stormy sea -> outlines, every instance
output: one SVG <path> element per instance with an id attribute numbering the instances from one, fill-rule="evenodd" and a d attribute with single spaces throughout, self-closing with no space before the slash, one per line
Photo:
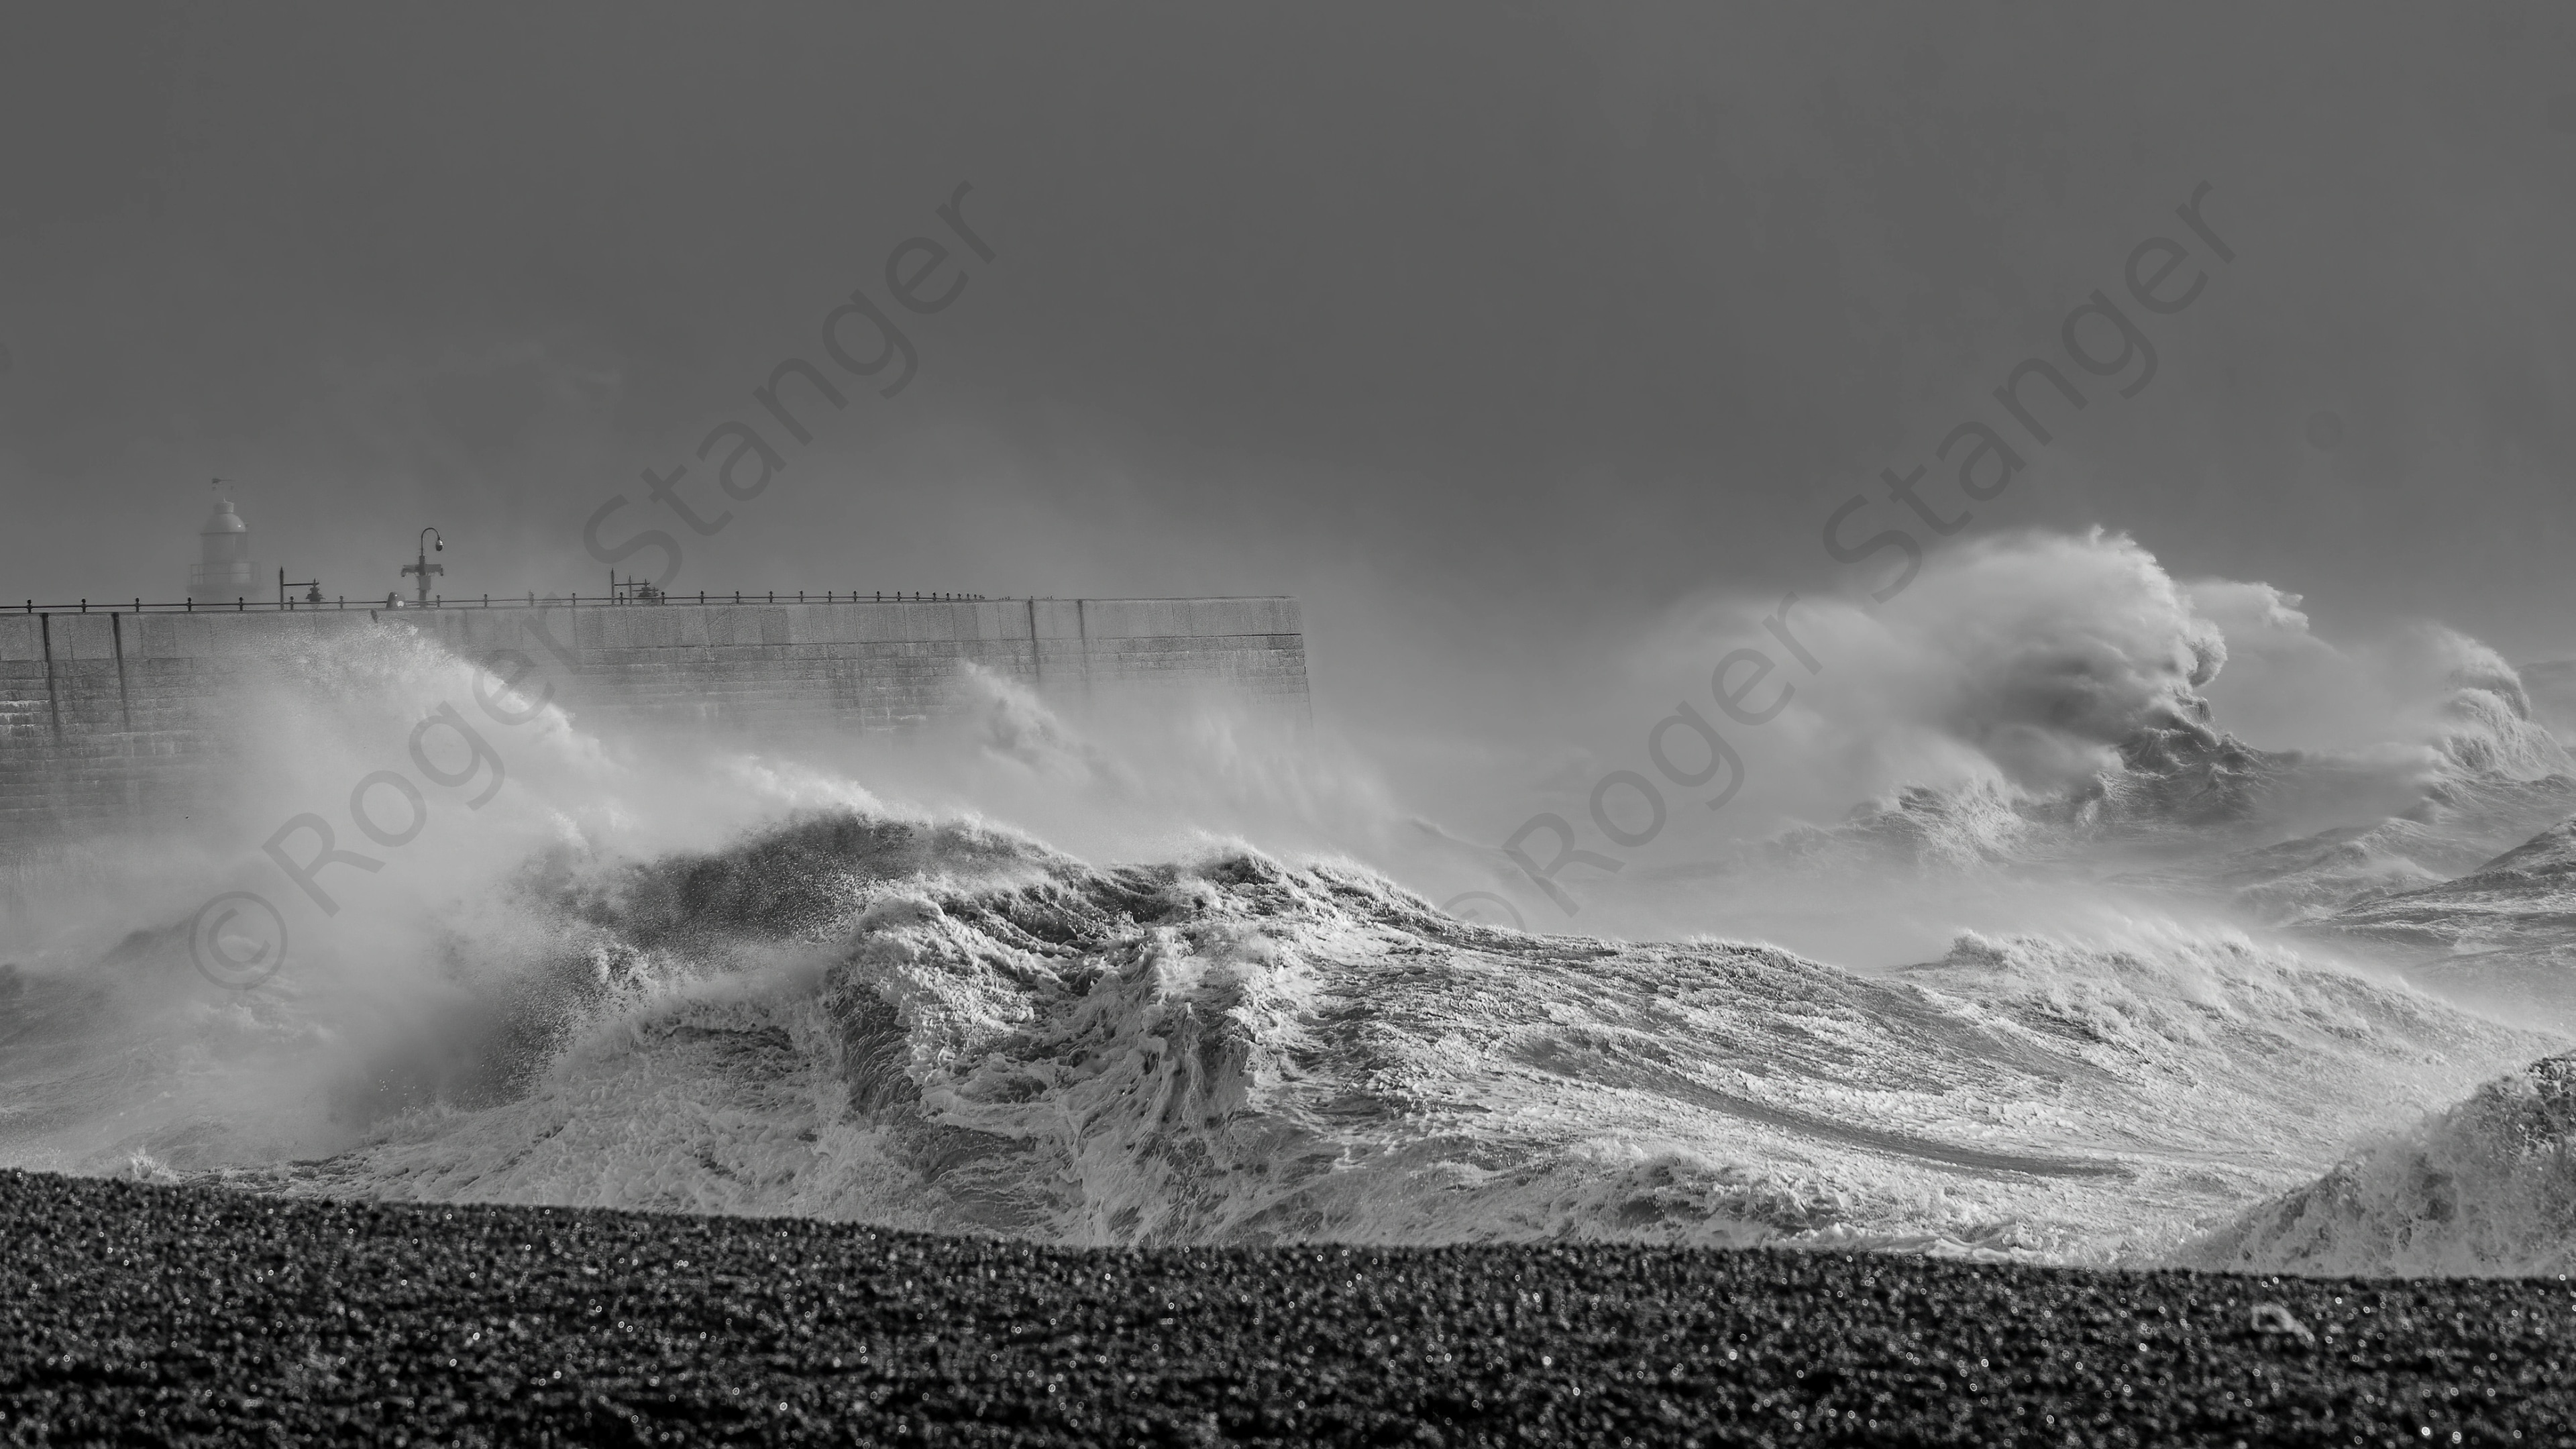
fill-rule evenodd
<path id="1" fill-rule="evenodd" d="M 1693 1365 L 1767 1344 L 1779 1363 L 1821 1365 L 1850 1348 L 1852 1303 L 1929 1304 L 1915 1330 L 1954 1385 L 2004 1373 L 2007 1347 L 1969 1354 L 1968 1304 L 2021 1283 L 2050 1303 L 2105 1299 L 2151 1337 L 2173 1294 L 2219 1294 L 2230 1343 L 2357 1347 L 2404 1316 L 2345 1279 L 2442 1318 L 2441 1279 L 2521 1280 L 2539 1298 L 2488 1308 L 2495 1331 L 2564 1334 L 2576 1218 L 2576 769 L 2561 741 L 2571 670 L 2515 667 L 2473 640 L 2428 626 L 2371 653 L 2315 641 L 2290 595 L 2170 580 L 2136 544 L 2101 536 L 2002 540 L 1942 564 L 1915 619 L 1942 662 L 1931 678 L 1863 680 L 1882 790 L 1630 873 L 1600 876 L 1596 916 L 1679 927 L 1636 937 L 1549 930 L 1536 894 L 1523 925 L 1436 903 L 1461 882 L 1509 891 L 1509 857 L 1388 802 L 1302 722 L 1242 718 L 1212 699 L 1077 712 L 992 676 L 962 678 L 956 716 L 903 736 L 834 742 L 621 736 L 529 698 L 523 727 L 488 729 L 498 787 L 295 919 L 292 956 L 246 990 L 199 969 L 195 900 L 247 876 L 223 831 L 258 840 L 300 779 L 352 779 L 439 702 L 504 688 L 478 666 L 401 630 L 278 656 L 244 675 L 276 721 L 216 829 L 19 872 L 0 999 L 0 1163 L 22 1200 L 51 1181 L 107 1226 L 48 1281 L 298 1222 L 269 1267 L 227 1269 L 233 1292 L 349 1258 L 369 1232 L 416 1245 L 469 1230 L 490 1251 L 381 1279 L 472 1295 L 531 1251 L 673 1286 L 664 1316 L 723 1302 L 794 1340 L 792 1301 L 902 1303 L 933 1340 L 963 1284 L 1170 1278 L 1095 1340 L 1195 1323 L 1188 1295 L 1219 1284 L 1248 1324 L 1300 1303 L 1346 1366 L 1437 1350 L 1440 1329 L 1332 1331 L 1326 1296 L 1412 1280 L 1462 1313 L 1536 1314 L 1511 1342 L 1578 1341 L 1614 1309 L 1584 1274 L 1788 1275 L 1654 1299 L 1712 1315 L 1810 1301 L 1785 1324 L 1693 1327 Z M 1265 1407 L 1138 1419 L 1176 1436 L 1334 1437 L 1370 1423 L 1318 1424 L 1271 1340 Z M 678 1214 L 704 1250 L 640 1247 L 633 1222 L 558 1209 Z M 642 1307 L 549 1309 L 556 1324 L 650 1334 Z M 2397 1422 L 2469 1370 L 2455 1367 L 2374 1400 Z M 1822 714 L 1798 746 L 1852 780 L 1851 753 Z M 1857 658 L 1863 613 L 1825 611 L 1803 626 Z M 917 1270 L 850 1277 L 849 1254 L 926 1254 Z M 2226 685 L 2240 665 L 2242 706 L 2276 743 L 2234 733 Z M 1658 1359 L 1618 1337 L 1584 1372 Z M 2336 717 L 2326 744 L 2276 742 L 2319 713 Z M 1494 1381 L 1539 1393 L 1554 1356 Z M 2207 1388 L 2184 1377 L 2147 1390 L 2183 1404 Z M 1818 1410 L 1804 1367 L 1779 1391 Z"/>

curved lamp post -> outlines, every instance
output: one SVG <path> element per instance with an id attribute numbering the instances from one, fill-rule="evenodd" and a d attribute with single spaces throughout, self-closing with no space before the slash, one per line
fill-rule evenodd
<path id="1" fill-rule="evenodd" d="M 421 545 L 417 563 L 401 568 L 402 575 L 418 575 L 418 604 L 425 608 L 430 602 L 430 576 L 444 574 L 443 565 L 430 563 L 426 555 L 434 549 L 443 552 L 443 540 L 434 527 L 422 529 L 419 541 Z"/>

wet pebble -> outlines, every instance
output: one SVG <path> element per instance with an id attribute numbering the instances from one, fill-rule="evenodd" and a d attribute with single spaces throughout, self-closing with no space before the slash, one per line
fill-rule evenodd
<path id="1" fill-rule="evenodd" d="M 2563 1281 L 2353 1282 L 2165 1273 L 2113 1274 L 1830 1253 L 1680 1251 L 1606 1245 L 1370 1251 L 1332 1247 L 1079 1251 L 808 1222 L 546 1209 L 288 1201 L 209 1189 L 0 1172 L 0 1443 L 355 1438 L 417 1442 L 1081 1444 L 1739 1444 L 2542 1443 L 2576 1417 L 2576 1308 Z"/>

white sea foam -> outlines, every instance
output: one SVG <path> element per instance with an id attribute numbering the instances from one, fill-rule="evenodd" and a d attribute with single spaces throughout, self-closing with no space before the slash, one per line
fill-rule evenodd
<path id="1" fill-rule="evenodd" d="M 2468 1100 L 2407 1130 L 2386 1136 L 2316 1180 L 2254 1208 L 2184 1249 L 2184 1261 L 2211 1268 L 2327 1275 L 2563 1276 L 2576 1268 L 2576 1058 L 2557 1055 L 2483 1085 Z"/>
<path id="2" fill-rule="evenodd" d="M 514 1016 L 463 1017 L 442 1075 L 404 1051 L 370 1061 L 343 1095 L 348 1141 L 319 1162 L 242 1162 L 239 1141 L 189 1120 L 118 1138 L 91 1169 L 150 1159 L 293 1192 L 803 1214 L 1098 1243 L 1607 1239 L 1901 1246 L 2097 1263 L 2153 1258 L 2196 1222 L 2313 1174 L 2385 1111 L 2435 1106 L 2547 1043 L 2244 935 L 2141 920 L 2118 942 L 1964 938 L 1945 960 L 1873 982 L 1772 949 L 1709 942 L 1646 946 L 1473 928 L 1356 867 L 1288 867 L 1240 849 L 1177 865 L 1104 872 L 992 829 L 831 812 L 714 853 L 564 878 L 524 899 L 531 927 L 465 943 Z M 405 1098 L 365 1123 L 347 1120 L 368 1089 Z"/>
<path id="3" fill-rule="evenodd" d="M 0 999 L 0 1163 L 314 1193 L 803 1215 L 1084 1243 L 1592 1240 L 1883 1248 L 2098 1264 L 2228 1260 L 2292 1270 L 2564 1271 L 2553 1162 L 2527 1129 L 2547 1084 L 2523 1068 L 2564 1048 L 2576 1018 L 2542 1011 L 2569 973 L 2558 845 L 2479 865 L 2576 810 L 2576 781 L 2507 669 L 2451 635 L 2406 655 L 2405 737 L 2329 752 L 2257 748 L 2225 734 L 2199 693 L 2227 651 L 2191 601 L 2215 596 L 2279 634 L 2288 605 L 2174 589 L 2123 539 L 2046 550 L 2046 578 L 2013 587 L 2004 546 L 1944 575 L 1943 618 L 2004 602 L 1959 648 L 1962 679 L 1860 691 L 2002 752 L 1945 783 L 1894 789 L 1843 817 L 1607 881 L 1604 915 L 1741 926 L 1657 943 L 1527 934 L 1452 920 L 1396 881 L 1451 869 L 1473 849 L 1409 822 L 1391 790 L 1346 753 L 1199 700 L 1073 718 L 1003 678 L 967 678 L 961 715 L 911 736 L 825 744 L 606 736 L 556 709 L 484 728 L 510 779 L 484 810 L 433 793 L 428 827 L 378 874 L 334 873 L 335 913 L 314 912 L 239 845 L 302 809 L 343 820 L 350 783 L 400 760 L 412 721 L 491 682 L 418 639 L 328 643 L 253 671 L 273 723 L 206 831 L 96 863 L 98 884 L 32 898 L 4 950 L 22 966 Z M 189 968 L 183 921 L 196 898 L 255 879 L 297 913 L 293 966 L 251 994 L 222 990 Z M 2096 629 L 2061 615 L 2107 574 L 2117 617 Z M 2040 617 L 2045 636 L 2017 649 L 2011 622 Z M 2014 697 L 1969 709 L 1978 680 Z"/>

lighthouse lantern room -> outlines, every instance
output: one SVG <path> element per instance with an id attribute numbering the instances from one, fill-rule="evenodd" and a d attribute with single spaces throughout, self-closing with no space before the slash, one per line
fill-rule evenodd
<path id="1" fill-rule="evenodd" d="M 250 555 L 250 533 L 232 502 L 219 499 L 200 532 L 200 560 L 189 572 L 187 597 L 200 600 L 230 600 L 258 593 L 258 573 Z"/>

